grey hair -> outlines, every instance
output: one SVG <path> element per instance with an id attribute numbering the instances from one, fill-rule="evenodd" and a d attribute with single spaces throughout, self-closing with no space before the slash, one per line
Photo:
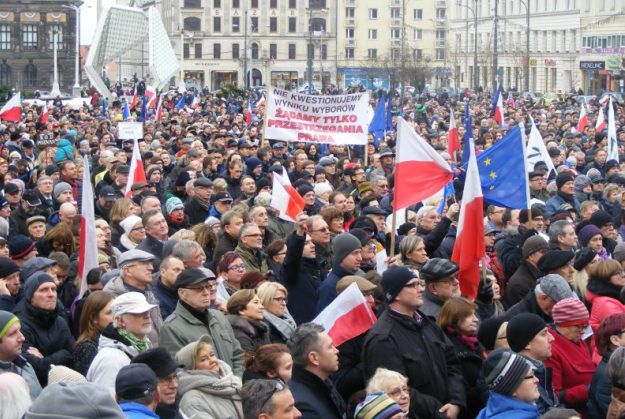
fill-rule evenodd
<path id="1" fill-rule="evenodd" d="M 204 251 L 200 244 L 194 241 L 190 240 L 179 240 L 174 246 L 172 251 L 170 255 L 180 259 L 180 260 L 184 261 L 188 260 L 193 250 L 198 250 L 204 253 Z"/>
<path id="2" fill-rule="evenodd" d="M 433 210 L 436 211 L 437 207 L 429 205 L 423 205 L 417 212 L 415 221 L 418 227 L 422 218 L 429 212 Z"/>
<path id="3" fill-rule="evenodd" d="M 607 376 L 611 381 L 613 385 L 625 386 L 625 347 L 619 347 L 611 355 L 607 365 Z"/>
<path id="4" fill-rule="evenodd" d="M 274 401 L 275 394 L 281 391 L 288 390 L 288 386 L 280 381 L 272 379 L 253 379 L 248 381 L 242 386 L 240 396 L 241 394 L 243 415 L 244 419 L 257 419 L 261 413 L 266 413 L 272 416 L 275 412 L 276 407 Z M 283 389 L 276 391 L 279 385 L 283 385 Z"/>
<path id="5" fill-rule="evenodd" d="M 415 250 L 422 241 L 423 243 L 423 238 L 419 236 L 415 235 L 413 236 L 407 236 L 402 239 L 399 245 L 399 248 L 402 260 L 406 260 L 409 254 Z"/>
<path id="6" fill-rule="evenodd" d="M 314 323 L 304 323 L 297 327 L 288 340 L 287 345 L 292 356 L 294 364 L 305 368 L 308 364 L 308 354 L 313 351 L 318 351 L 320 344 L 320 333 L 322 333 L 326 330 L 321 326 Z"/>
<path id="7" fill-rule="evenodd" d="M 564 229 L 568 226 L 573 226 L 570 222 L 566 220 L 559 220 L 554 222 L 550 225 L 548 233 L 550 241 L 558 243 L 557 242 L 558 235 L 559 236 L 565 235 Z"/>
<path id="8" fill-rule="evenodd" d="M 407 384 L 407 377 L 398 372 L 390 370 L 383 368 L 377 368 L 374 374 L 369 381 L 366 388 L 366 394 L 372 394 L 378 392 L 382 392 L 387 393 L 392 389 L 389 386 L 389 382 L 396 381 L 400 381 Z"/>
<path id="9" fill-rule="evenodd" d="M 145 196 L 141 201 L 141 206 L 142 212 L 145 212 L 147 209 L 147 201 L 148 203 L 150 199 L 155 199 L 159 204 L 159 208 L 161 205 L 159 198 L 155 196 Z"/>
<path id="10" fill-rule="evenodd" d="M 249 222 L 242 225 L 239 232 L 239 242 L 243 236 L 244 236 L 248 229 L 254 227 L 258 227 L 257 223 Z"/>
<path id="11" fill-rule="evenodd" d="M 266 212 L 266 208 L 264 206 L 258 205 L 254 205 L 248 212 L 248 218 L 251 219 L 256 216 L 256 213 L 261 210 L 265 210 Z"/>
<path id="12" fill-rule="evenodd" d="M 306 225 L 308 229 L 308 231 L 312 231 L 313 229 L 313 225 L 315 221 L 323 221 L 325 224 L 325 221 L 322 216 L 317 214 L 310 217 L 306 220 Z"/>
<path id="13" fill-rule="evenodd" d="M 24 378 L 17 374 L 9 372 L 0 375 L 0 405 L 3 407 L 0 410 L 0 419 L 10 419 L 21 418 L 25 414 L 32 403 L 28 386 Z"/>
<path id="14" fill-rule="evenodd" d="M 378 175 L 372 175 L 370 179 L 371 184 L 375 186 L 376 184 L 377 186 L 379 182 L 386 179 L 385 177 Z"/>

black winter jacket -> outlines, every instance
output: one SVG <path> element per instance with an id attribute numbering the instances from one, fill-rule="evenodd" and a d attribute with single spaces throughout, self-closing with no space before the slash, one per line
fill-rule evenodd
<path id="1" fill-rule="evenodd" d="M 302 418 L 311 419 L 339 419 L 343 418 L 346 411 L 345 403 L 329 379 L 324 381 L 317 376 L 299 366 L 293 366 L 292 380 L 288 384 L 295 400 L 295 406 L 302 414 Z"/>

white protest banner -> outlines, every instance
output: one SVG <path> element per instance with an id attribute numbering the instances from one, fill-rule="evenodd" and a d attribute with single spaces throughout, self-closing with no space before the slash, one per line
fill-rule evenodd
<path id="1" fill-rule="evenodd" d="M 118 139 L 139 139 L 143 138 L 143 122 L 118 122 Z"/>
<path id="2" fill-rule="evenodd" d="M 265 132 L 266 138 L 288 141 L 297 141 L 332 144 L 351 145 L 367 145 L 369 94 L 364 93 L 330 96 L 309 95 L 270 87 L 268 91 Z"/>

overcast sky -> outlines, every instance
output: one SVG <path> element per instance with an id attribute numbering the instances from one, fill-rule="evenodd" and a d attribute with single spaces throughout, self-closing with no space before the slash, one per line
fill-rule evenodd
<path id="1" fill-rule="evenodd" d="M 116 4 L 116 0 L 84 0 L 84 3 L 81 8 L 81 37 L 80 41 L 81 45 L 90 45 L 96 29 L 97 27 L 97 7 L 98 3 L 101 4 L 102 12 L 112 5 Z"/>

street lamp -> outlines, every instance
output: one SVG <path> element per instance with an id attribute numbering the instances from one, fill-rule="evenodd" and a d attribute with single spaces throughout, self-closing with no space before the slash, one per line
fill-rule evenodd
<path id="1" fill-rule="evenodd" d="M 193 38 L 193 33 L 186 33 L 183 28 L 180 32 L 180 78 L 181 82 L 178 91 L 183 94 L 186 90 L 186 85 L 184 77 L 184 70 L 183 66 L 184 60 L 184 41 L 185 37 L 189 38 Z"/>
<path id="2" fill-rule="evenodd" d="M 473 72 L 473 78 L 474 90 L 478 91 L 477 90 L 479 86 L 479 79 L 477 69 L 477 54 L 478 32 L 478 25 L 477 6 L 478 0 L 474 0 L 474 8 L 468 5 L 462 4 L 458 1 L 457 5 L 465 7 L 468 10 L 472 12 L 474 19 L 474 49 Z M 467 33 L 468 31 L 468 16 L 467 18 Z"/>
<path id="3" fill-rule="evenodd" d="M 529 1 L 520 0 L 521 4 L 523 4 L 526 8 L 526 57 L 525 61 L 526 61 L 525 65 L 526 69 L 525 74 L 525 89 L 528 93 L 530 90 L 530 79 L 529 75 L 530 69 L 530 62 L 529 64 L 530 56 L 530 10 Z"/>
<path id="4" fill-rule="evenodd" d="M 58 60 L 57 56 L 58 56 L 57 52 L 58 46 L 58 30 L 55 28 L 51 31 L 53 43 L 53 79 L 52 88 L 50 94 L 53 97 L 57 97 L 61 95 L 60 88 L 58 80 Z"/>
<path id="5" fill-rule="evenodd" d="M 307 70 L 308 90 L 308 94 L 312 94 L 313 65 L 313 61 L 314 47 L 312 39 L 313 39 L 313 33 L 312 14 L 314 10 L 316 10 L 322 13 L 328 12 L 326 8 L 314 9 L 309 7 L 305 10 L 308 12 L 308 25 L 309 33 L 307 51 Z M 323 77 L 323 75 L 320 76 Z"/>
<path id="6" fill-rule="evenodd" d="M 70 9 L 74 11 L 76 15 L 76 19 L 75 52 L 75 80 L 72 95 L 75 97 L 80 97 L 80 90 L 81 92 L 80 83 L 80 8 L 83 4 L 83 2 L 79 2 L 74 5 L 61 5 L 62 8 Z"/>

